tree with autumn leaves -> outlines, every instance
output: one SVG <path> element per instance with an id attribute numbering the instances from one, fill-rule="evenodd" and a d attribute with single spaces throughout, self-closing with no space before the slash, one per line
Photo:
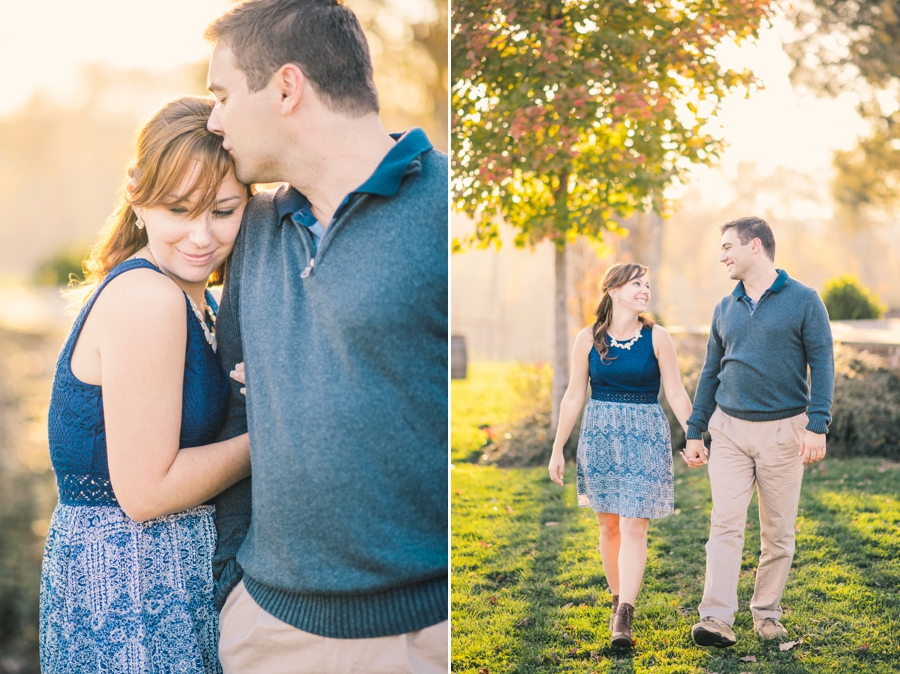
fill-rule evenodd
<path id="1" fill-rule="evenodd" d="M 566 284 L 566 245 L 580 235 L 602 239 L 607 232 L 621 232 L 621 221 L 636 211 L 666 211 L 665 189 L 683 178 L 691 165 L 713 163 L 725 145 L 707 126 L 725 94 L 754 87 L 753 74 L 725 69 L 716 60 L 715 47 L 725 41 L 739 42 L 755 38 L 769 11 L 770 0 L 568 0 L 453 0 L 451 20 L 451 148 L 453 204 L 475 222 L 470 236 L 453 242 L 454 253 L 471 246 L 499 245 L 500 222 L 514 227 L 516 246 L 531 246 L 547 239 L 555 244 L 555 300 L 553 425 L 568 378 L 568 350 Z"/>

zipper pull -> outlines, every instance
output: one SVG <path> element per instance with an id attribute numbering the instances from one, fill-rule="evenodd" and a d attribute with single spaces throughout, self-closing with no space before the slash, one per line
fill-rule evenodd
<path id="1" fill-rule="evenodd" d="M 315 261 L 315 258 L 311 258 L 309 263 L 302 271 L 300 275 L 300 279 L 305 279 L 309 277 L 312 273 Z"/>

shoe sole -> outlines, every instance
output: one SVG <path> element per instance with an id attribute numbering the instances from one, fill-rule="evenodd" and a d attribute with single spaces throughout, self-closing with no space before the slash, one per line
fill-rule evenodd
<path id="1" fill-rule="evenodd" d="M 736 644 L 736 640 L 730 640 L 724 637 L 720 633 L 708 631 L 702 628 L 697 628 L 692 631 L 692 638 L 697 645 L 704 646 L 713 646 L 717 648 L 724 648 L 732 646 Z"/>
<path id="2" fill-rule="evenodd" d="M 633 648 L 633 643 L 630 638 L 622 637 L 618 637 L 611 640 L 611 646 L 618 648 Z"/>

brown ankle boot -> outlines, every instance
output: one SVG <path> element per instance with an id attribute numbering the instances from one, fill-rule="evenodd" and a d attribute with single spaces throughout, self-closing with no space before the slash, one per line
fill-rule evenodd
<path id="1" fill-rule="evenodd" d="M 615 623 L 615 619 L 619 604 L 619 595 L 612 595 L 612 610 L 609 623 L 610 631 L 611 632 L 613 631 Z"/>
<path id="2" fill-rule="evenodd" d="M 631 604 L 625 603 L 621 603 L 618 607 L 615 617 L 614 629 L 612 630 L 611 645 L 615 647 L 626 648 L 631 648 L 633 644 L 631 630 L 634 613 L 634 608 Z"/>

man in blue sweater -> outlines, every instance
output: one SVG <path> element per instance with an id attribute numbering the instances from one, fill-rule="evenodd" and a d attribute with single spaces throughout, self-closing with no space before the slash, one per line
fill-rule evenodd
<path id="1" fill-rule="evenodd" d="M 833 345 L 827 312 L 816 292 L 774 267 L 775 239 L 767 223 L 758 217 L 746 217 L 723 225 L 721 260 L 738 283 L 732 294 L 724 298 L 714 311 L 705 361 L 688 424 L 686 457 L 694 468 L 707 462 L 702 432 L 708 430 L 713 440 L 708 463 L 713 503 L 703 598 L 698 609 L 701 619 L 691 631 L 697 645 L 727 647 L 737 642 L 732 628 L 738 605 L 737 593 L 747 510 L 755 484 L 759 497 L 761 551 L 751 609 L 757 634 L 767 640 L 787 638 L 780 602 L 791 565 L 795 544 L 794 528 L 804 467 L 824 458 L 834 381 Z"/>
<path id="2" fill-rule="evenodd" d="M 206 29 L 213 45 L 208 85 L 218 101 L 208 127 L 221 136 L 235 163 L 237 178 L 246 183 L 287 182 L 276 193 L 260 192 L 250 201 L 227 272 L 218 324 L 219 353 L 226 369 L 245 362 L 246 400 L 234 383 L 223 438 L 249 427 L 253 471 L 251 484 L 240 484 L 216 498 L 219 546 L 214 563 L 221 616 L 220 658 L 225 673 L 380 672 L 446 672 L 448 659 L 447 510 L 447 266 L 448 163 L 418 128 L 393 137 L 382 129 L 366 39 L 353 12 L 333 0 L 251 0 L 235 6 Z"/>

